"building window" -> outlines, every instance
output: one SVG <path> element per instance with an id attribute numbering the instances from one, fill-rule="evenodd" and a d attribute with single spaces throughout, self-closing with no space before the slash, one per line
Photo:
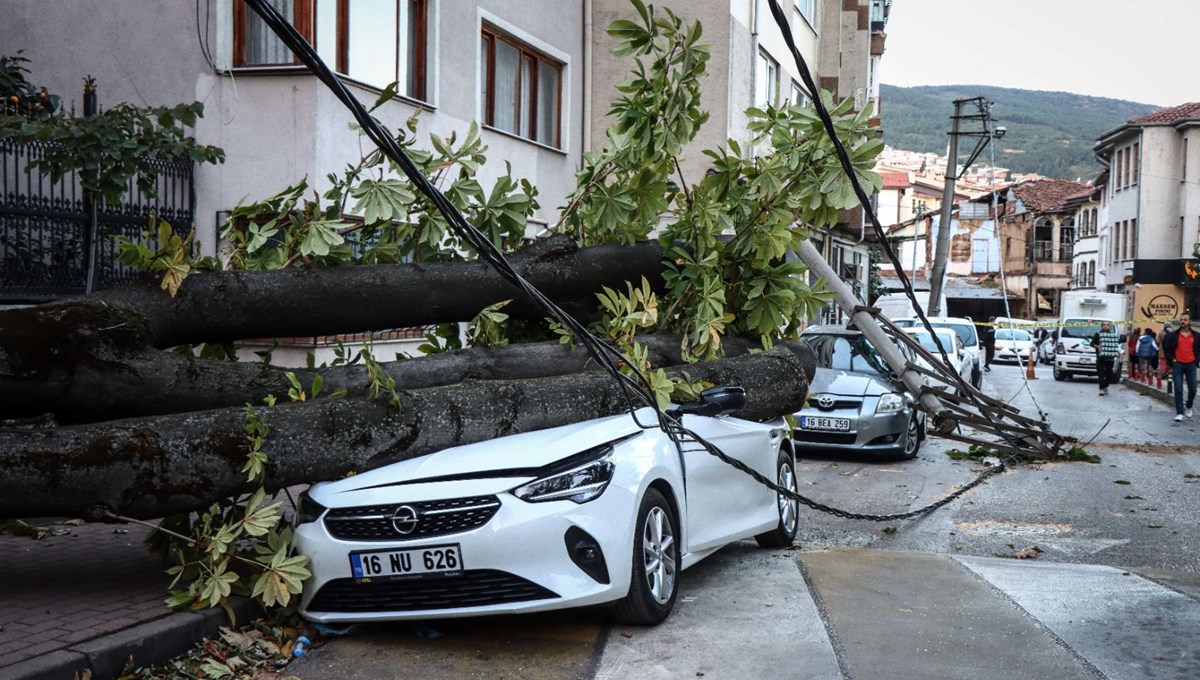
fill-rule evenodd
<path id="1" fill-rule="evenodd" d="M 1074 246 L 1073 248 L 1075 230 L 1073 226 L 1064 226 L 1060 228 L 1060 252 L 1059 261 L 1069 261 L 1073 256 Z"/>
<path id="2" fill-rule="evenodd" d="M 764 51 L 760 49 L 757 64 L 755 105 L 763 108 L 774 105 L 778 102 L 779 72 L 779 65 L 771 56 Z"/>
<path id="3" fill-rule="evenodd" d="M 1188 155 L 1188 139 L 1184 137 L 1182 148 L 1181 175 L 1181 182 L 1186 181 L 1187 177 Z"/>
<path id="4" fill-rule="evenodd" d="M 314 44 L 319 56 L 336 72 L 361 83 L 380 88 L 398 81 L 398 93 L 420 100 L 426 98 L 426 29 L 428 0 L 266 0 L 290 21 L 300 34 Z M 239 67 L 287 65 L 298 63 L 294 56 L 243 0 L 235 0 L 233 7 L 234 39 L 234 66 Z"/>
<path id="5" fill-rule="evenodd" d="M 804 18 L 810 26 L 816 27 L 815 6 L 815 0 L 794 0 L 794 4 L 796 9 Z"/>
<path id="6" fill-rule="evenodd" d="M 1095 287 L 1095 261 L 1093 260 L 1088 262 L 1087 282 L 1088 287 Z"/>
<path id="7" fill-rule="evenodd" d="M 1134 143 L 1132 148 L 1131 161 L 1132 161 L 1131 182 L 1134 186 L 1138 183 L 1140 170 L 1140 143 Z"/>
<path id="8" fill-rule="evenodd" d="M 790 103 L 795 106 L 803 107 L 809 105 L 809 98 L 806 92 L 800 84 L 796 80 L 791 80 L 791 92 Z"/>
<path id="9" fill-rule="evenodd" d="M 1133 218 L 1130 222 L 1130 259 L 1137 259 L 1138 255 L 1138 234 L 1137 219 Z"/>
<path id="10" fill-rule="evenodd" d="M 481 98 L 484 122 L 488 126 L 553 147 L 561 147 L 561 105 L 563 64 L 558 62 L 507 35 L 485 25 L 481 40 Z"/>

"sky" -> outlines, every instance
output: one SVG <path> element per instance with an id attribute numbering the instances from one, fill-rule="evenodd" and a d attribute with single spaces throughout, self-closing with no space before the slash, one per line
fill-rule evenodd
<path id="1" fill-rule="evenodd" d="M 972 84 L 1054 91 L 1113 98 L 1166 107 L 1200 100 L 1200 53 L 1196 50 L 1200 29 L 1200 0 L 894 0 L 886 29 L 885 51 L 879 68 L 882 83 L 899 86 Z"/>

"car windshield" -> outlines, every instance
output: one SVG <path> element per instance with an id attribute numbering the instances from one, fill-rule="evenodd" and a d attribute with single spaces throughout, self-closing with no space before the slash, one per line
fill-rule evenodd
<path id="1" fill-rule="evenodd" d="M 1062 337 L 1083 338 L 1090 338 L 1100 331 L 1100 324 L 1088 319 L 1080 319 L 1066 319 L 1061 333 Z"/>
<path id="2" fill-rule="evenodd" d="M 1032 341 L 1031 335 L 1026 331 L 1022 330 L 1008 329 L 1002 329 L 997 331 L 996 338 L 999 340 Z"/>
<path id="3" fill-rule="evenodd" d="M 927 331 L 916 331 L 911 333 L 924 348 L 935 354 L 940 352 L 934 341 L 932 334 Z M 948 333 L 938 335 L 945 351 L 951 352 L 956 349 L 952 340 L 953 336 Z"/>
<path id="4" fill-rule="evenodd" d="M 962 341 L 964 345 L 976 345 L 976 333 L 973 325 L 966 323 L 930 322 L 934 328 L 943 328 L 953 330 Z"/>
<path id="5" fill-rule="evenodd" d="M 817 366 L 832 369 L 870 373 L 886 377 L 891 373 L 885 362 L 863 335 L 851 335 L 813 334 L 800 336 L 800 340 L 808 345 L 815 353 Z"/>

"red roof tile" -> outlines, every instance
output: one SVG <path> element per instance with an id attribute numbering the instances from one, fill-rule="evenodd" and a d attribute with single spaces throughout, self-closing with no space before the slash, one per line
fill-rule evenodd
<path id="1" fill-rule="evenodd" d="M 880 173 L 883 183 L 883 189 L 906 188 L 910 186 L 909 176 L 907 172 L 884 171 Z"/>
<path id="2" fill-rule="evenodd" d="M 1144 116 L 1129 120 L 1129 124 L 1134 125 L 1159 124 L 1172 124 L 1181 120 L 1196 118 L 1200 118 L 1200 102 L 1193 102 L 1158 110 Z"/>
<path id="3" fill-rule="evenodd" d="M 1016 195 L 1027 208 L 1035 212 L 1057 212 L 1063 210 L 1066 199 L 1090 189 L 1087 184 L 1068 180 L 1050 179 L 1043 179 L 1026 182 L 1015 185 L 1012 189 Z"/>

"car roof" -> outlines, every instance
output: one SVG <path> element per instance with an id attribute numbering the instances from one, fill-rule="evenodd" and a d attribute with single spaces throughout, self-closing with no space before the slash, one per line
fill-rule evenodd
<path id="1" fill-rule="evenodd" d="M 841 325 L 831 324 L 824 324 L 806 327 L 801 334 L 827 334 L 850 335 L 857 335 L 862 332 L 856 329 L 851 329 Z"/>
<path id="2" fill-rule="evenodd" d="M 931 316 L 926 318 L 931 322 L 948 323 L 961 323 L 974 325 L 974 321 L 968 317 Z M 918 321 L 917 317 L 904 317 L 906 318 L 896 320 L 909 320 Z"/>

